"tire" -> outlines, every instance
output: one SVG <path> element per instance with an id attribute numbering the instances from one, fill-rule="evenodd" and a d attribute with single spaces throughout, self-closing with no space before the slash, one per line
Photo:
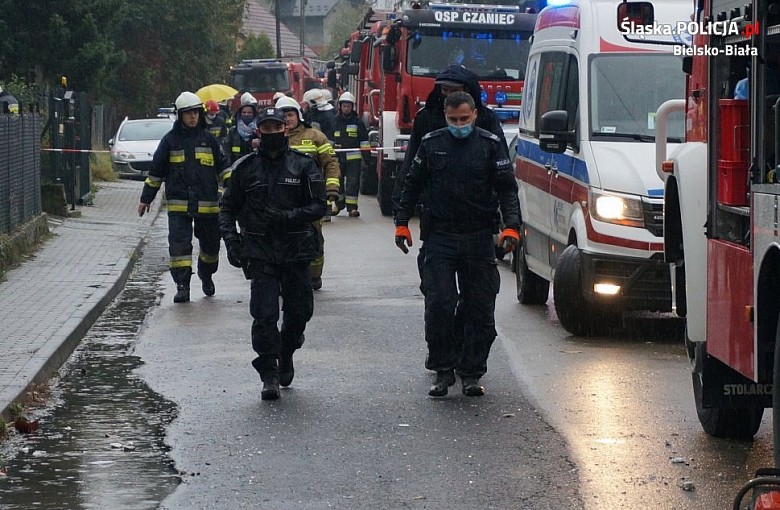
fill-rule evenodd
<path id="1" fill-rule="evenodd" d="M 384 161 L 382 163 L 382 171 L 378 181 L 377 198 L 381 214 L 385 216 L 392 216 L 393 212 L 392 195 L 395 184 L 395 170 L 396 162 Z"/>
<path id="2" fill-rule="evenodd" d="M 751 439 L 757 432 L 760 426 L 764 410 L 763 408 L 747 409 L 715 408 L 704 408 L 702 404 L 703 396 L 703 360 L 693 363 L 692 378 L 694 397 L 698 419 L 704 431 L 713 437 L 731 439 Z M 699 357 L 704 356 L 703 343 L 697 343 L 695 349 L 695 356 Z"/>
<path id="3" fill-rule="evenodd" d="M 524 243 L 521 241 L 514 253 L 513 262 L 516 284 L 516 296 L 520 304 L 527 305 L 543 305 L 547 302 L 549 294 L 549 282 L 543 278 L 529 270 L 526 261 L 525 254 Z"/>
<path id="4" fill-rule="evenodd" d="M 560 323 L 567 331 L 576 336 L 586 336 L 599 334 L 608 330 L 614 323 L 620 314 L 603 310 L 588 301 L 585 296 L 581 280 L 582 256 L 576 245 L 569 245 L 563 252 L 559 258 L 553 283 L 553 293 L 556 312 Z"/>
<path id="5" fill-rule="evenodd" d="M 362 170 L 360 192 L 364 195 L 376 195 L 377 193 L 378 182 L 376 166 L 376 158 L 371 158 L 367 166 Z"/>

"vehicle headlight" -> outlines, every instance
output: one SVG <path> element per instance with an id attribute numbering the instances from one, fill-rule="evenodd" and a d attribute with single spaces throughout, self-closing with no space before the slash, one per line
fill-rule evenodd
<path id="1" fill-rule="evenodd" d="M 618 195 L 600 191 L 592 191 L 590 202 L 592 205 L 591 212 L 595 218 L 601 221 L 616 224 L 635 227 L 644 227 L 644 222 L 642 202 L 640 198 L 623 195 Z"/>
<path id="2" fill-rule="evenodd" d="M 125 151 L 113 151 L 112 154 L 114 160 L 120 162 L 130 160 L 134 160 L 135 156 L 131 152 Z"/>

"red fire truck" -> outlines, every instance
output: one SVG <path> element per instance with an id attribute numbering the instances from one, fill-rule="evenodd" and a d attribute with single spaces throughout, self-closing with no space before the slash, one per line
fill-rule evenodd
<path id="1" fill-rule="evenodd" d="M 359 110 L 372 128 L 370 134 L 376 150 L 377 196 L 381 212 L 386 216 L 392 213 L 391 195 L 408 143 L 414 117 L 433 88 L 435 76 L 449 64 L 460 63 L 477 74 L 483 88 L 482 101 L 495 109 L 507 127 L 508 139 L 516 133 L 530 37 L 534 29 L 535 14 L 523 13 L 515 6 L 455 4 L 431 4 L 426 8 L 415 8 L 394 12 L 371 12 L 349 42 L 348 87 L 360 102 Z"/>
<path id="2" fill-rule="evenodd" d="M 692 46 L 685 48 L 684 68 L 688 74 L 687 100 L 667 103 L 658 112 L 659 127 L 665 128 L 667 113 L 683 108 L 686 115 L 686 142 L 667 155 L 664 138 L 657 135 L 657 170 L 665 181 L 665 259 L 673 265 L 677 313 L 686 317 L 686 345 L 691 364 L 694 395 L 699 420 L 705 432 L 718 437 L 751 437 L 757 432 L 765 407 L 780 409 L 780 392 L 773 392 L 773 381 L 780 378 L 780 186 L 780 64 L 780 2 L 776 0 L 696 0 Z M 775 465 L 780 467 L 780 413 L 773 413 Z M 780 497 L 773 503 L 756 503 L 755 508 L 780 508 Z"/>
<path id="3" fill-rule="evenodd" d="M 318 72 L 323 72 L 327 62 L 305 58 L 294 61 L 287 61 L 276 59 L 245 59 L 231 69 L 231 86 L 239 91 L 234 98 L 231 105 L 231 111 L 235 111 L 240 104 L 240 96 L 248 90 L 258 101 L 258 106 L 271 106 L 274 93 L 281 91 L 294 98 L 300 102 L 305 91 L 314 88 L 324 88 L 324 79 L 318 76 Z"/>

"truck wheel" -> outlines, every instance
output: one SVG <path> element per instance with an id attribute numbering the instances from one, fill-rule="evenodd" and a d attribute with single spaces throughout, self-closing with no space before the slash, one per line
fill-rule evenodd
<path id="1" fill-rule="evenodd" d="M 516 295 L 519 302 L 524 305 L 542 305 L 546 303 L 549 295 L 549 282 L 531 271 L 529 269 L 526 262 L 524 243 L 521 241 L 514 254 L 513 258 L 513 262 L 516 284 Z"/>
<path id="2" fill-rule="evenodd" d="M 587 300 L 585 296 L 581 279 L 582 255 L 576 245 L 569 245 L 563 252 L 559 258 L 553 283 L 553 294 L 557 316 L 564 329 L 577 336 L 586 336 L 598 334 L 607 331 L 614 323 L 619 316 L 619 313 L 605 311 Z"/>
<path id="3" fill-rule="evenodd" d="M 395 184 L 395 170 L 396 162 L 384 161 L 382 163 L 382 171 L 378 181 L 377 199 L 381 213 L 385 216 L 391 216 L 393 212 L 392 195 Z"/>
<path id="4" fill-rule="evenodd" d="M 704 431 L 714 437 L 732 439 L 750 439 L 756 434 L 760 426 L 764 410 L 763 408 L 746 409 L 716 408 L 703 408 L 703 361 L 700 357 L 705 355 L 703 343 L 697 342 L 694 349 L 697 361 L 693 362 L 692 378 L 694 397 L 698 419 Z"/>
<path id="5" fill-rule="evenodd" d="M 377 181 L 376 158 L 371 158 L 368 164 L 364 169 L 361 175 L 361 181 L 360 192 L 364 195 L 376 195 L 378 182 Z"/>

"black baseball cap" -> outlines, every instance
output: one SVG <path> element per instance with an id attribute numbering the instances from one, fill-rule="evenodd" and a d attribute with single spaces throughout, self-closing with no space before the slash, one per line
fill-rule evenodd
<path id="1" fill-rule="evenodd" d="M 284 115 L 281 109 L 273 107 L 268 107 L 264 108 L 260 108 L 258 114 L 257 126 L 267 121 L 275 121 L 284 124 L 285 122 Z"/>

